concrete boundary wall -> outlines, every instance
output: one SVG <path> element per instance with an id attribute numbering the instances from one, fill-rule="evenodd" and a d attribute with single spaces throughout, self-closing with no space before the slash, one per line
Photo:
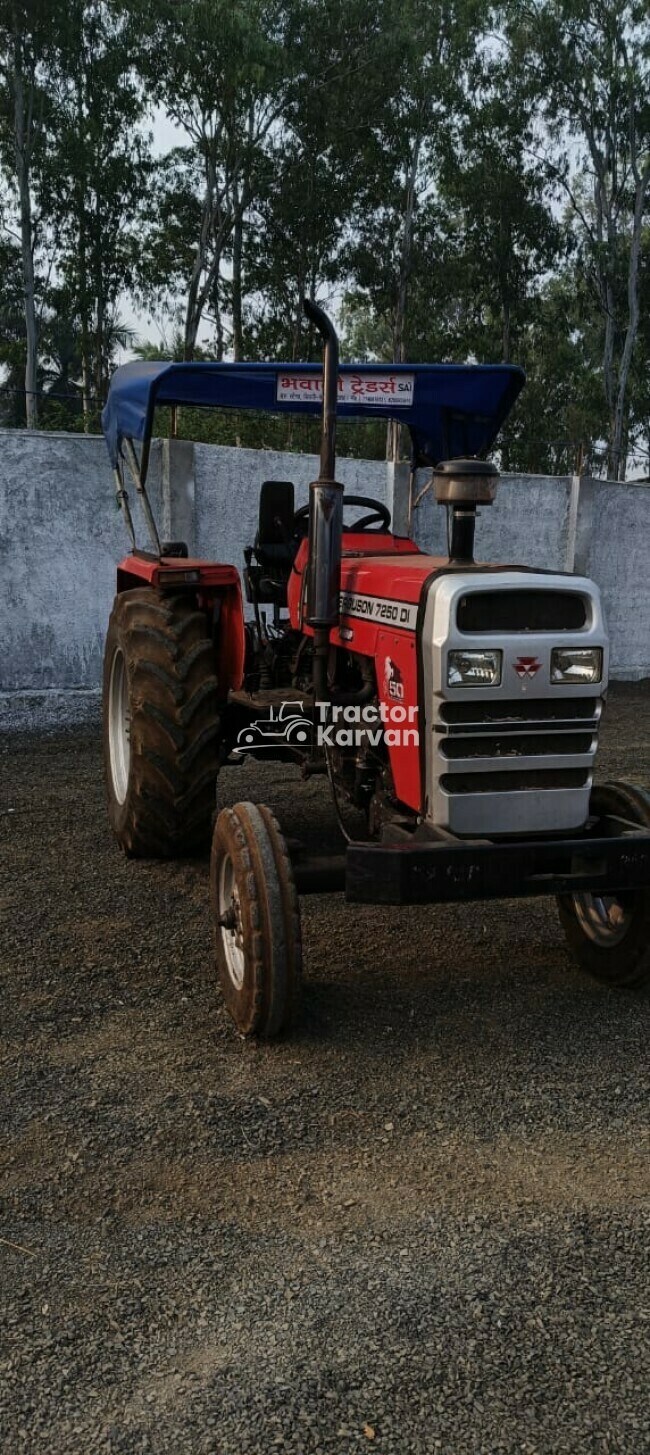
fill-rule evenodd
<path id="1" fill-rule="evenodd" d="M 0 727 L 73 720 L 96 713 L 105 631 L 114 591 L 115 565 L 128 547 L 127 535 L 116 507 L 108 458 L 102 437 L 0 429 Z M 591 574 L 602 589 L 612 641 L 612 676 L 633 681 L 650 675 L 650 583 L 646 566 L 650 535 L 650 487 L 573 478 L 523 477 L 503 476 L 496 505 L 481 512 L 477 534 L 477 554 L 484 559 L 511 561 Z M 317 473 L 317 457 L 157 440 L 153 445 L 148 488 L 163 537 L 185 539 L 197 554 L 243 566 L 243 548 L 255 535 L 260 482 L 267 478 L 294 480 L 298 505 L 307 501 L 307 486 Z M 341 459 L 336 472 L 350 492 L 382 498 L 392 509 L 396 528 L 405 533 L 408 525 L 408 469 L 382 462 Z M 445 513 L 426 492 L 413 516 L 413 534 L 422 548 L 439 553 L 445 551 Z M 419 473 L 417 491 L 425 488 L 428 475 Z M 145 533 L 138 519 L 139 541 L 145 546 Z"/>
<path id="2" fill-rule="evenodd" d="M 611 677 L 618 680 L 638 680 L 650 677 L 650 575 L 646 566 L 650 544 L 650 486 L 609 482 L 583 477 L 525 476 L 505 473 L 501 478 L 495 504 L 480 509 L 476 538 L 476 557 L 486 561 L 509 562 L 587 575 L 600 586 L 611 643 Z M 429 489 L 412 515 L 412 534 L 422 548 L 435 554 L 446 553 L 446 516 Z M 403 510 L 408 488 L 408 468 L 402 465 L 387 468 L 398 477 L 391 490 Z M 426 488 L 431 472 L 418 472 L 415 496 Z"/>

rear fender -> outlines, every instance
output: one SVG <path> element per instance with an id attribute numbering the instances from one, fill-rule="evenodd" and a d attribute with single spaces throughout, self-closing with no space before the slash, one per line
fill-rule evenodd
<path id="1" fill-rule="evenodd" d="M 217 654 L 217 677 L 220 691 L 225 696 L 228 691 L 239 689 L 242 685 L 244 676 L 245 644 L 244 615 L 240 580 L 238 576 L 234 583 L 213 593 L 211 599 L 218 614 L 215 618 L 215 638 Z"/>
<path id="2" fill-rule="evenodd" d="M 195 596 L 199 608 L 212 618 L 216 660 L 215 664 L 220 694 L 225 697 L 229 690 L 241 687 L 243 681 L 245 649 L 244 616 L 240 576 L 235 567 L 189 558 L 167 557 L 163 558 L 138 552 L 125 557 L 117 567 L 117 594 L 148 585 L 162 595 L 186 593 Z"/>

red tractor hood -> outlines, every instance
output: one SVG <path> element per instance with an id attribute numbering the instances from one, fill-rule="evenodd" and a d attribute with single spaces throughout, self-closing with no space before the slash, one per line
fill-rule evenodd
<path id="1" fill-rule="evenodd" d="M 341 616 L 339 626 L 332 630 L 332 644 L 345 646 L 354 641 L 354 650 L 370 655 L 374 654 L 377 628 L 414 632 L 423 583 L 431 573 L 447 564 L 447 558 L 423 554 L 411 540 L 387 534 L 369 538 L 369 534 L 346 532 L 343 537 L 341 572 Z M 292 625 L 299 629 L 310 631 L 303 623 L 308 546 L 304 540 L 297 555 L 289 585 L 288 600 Z"/>

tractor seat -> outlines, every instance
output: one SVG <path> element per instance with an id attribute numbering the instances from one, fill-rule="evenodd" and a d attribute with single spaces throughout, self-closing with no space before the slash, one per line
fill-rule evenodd
<path id="1" fill-rule="evenodd" d="M 258 601 L 286 605 L 288 580 L 298 544 L 295 533 L 294 519 L 295 505 L 294 486 L 292 482 L 276 480 L 266 480 L 261 486 L 258 528 L 252 553 L 259 567 L 254 574 Z"/>

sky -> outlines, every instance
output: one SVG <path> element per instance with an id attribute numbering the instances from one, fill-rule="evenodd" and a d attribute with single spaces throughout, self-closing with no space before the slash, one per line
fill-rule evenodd
<path id="1" fill-rule="evenodd" d="M 153 151 L 156 156 L 163 155 L 176 145 L 182 144 L 186 134 L 168 115 L 161 106 L 154 108 L 151 126 L 153 137 Z"/>

